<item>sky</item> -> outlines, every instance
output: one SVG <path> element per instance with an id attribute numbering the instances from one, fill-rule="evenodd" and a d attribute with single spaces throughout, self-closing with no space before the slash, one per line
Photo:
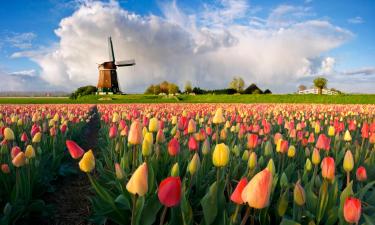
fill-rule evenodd
<path id="1" fill-rule="evenodd" d="M 275 93 L 292 93 L 302 84 L 308 87 L 312 86 L 313 79 L 318 76 L 323 76 L 328 79 L 328 87 L 351 93 L 375 93 L 375 12 L 375 0 L 289 0 L 285 1 L 243 0 L 211 0 L 207 1 L 189 0 L 131 0 L 109 1 L 75 0 L 42 0 L 38 1 L 22 0 L 13 0 L 2 4 L 0 11 L 2 18 L 0 22 L 0 91 L 71 91 L 80 86 L 97 84 L 98 76 L 97 65 L 108 60 L 107 37 L 112 36 L 116 60 L 136 59 L 136 67 L 122 67 L 117 70 L 121 89 L 128 93 L 139 93 L 144 91 L 148 85 L 166 80 L 177 83 L 181 89 L 188 80 L 195 86 L 213 89 L 226 88 L 233 77 L 241 76 L 247 85 L 255 83 L 262 89 L 269 89 Z"/>

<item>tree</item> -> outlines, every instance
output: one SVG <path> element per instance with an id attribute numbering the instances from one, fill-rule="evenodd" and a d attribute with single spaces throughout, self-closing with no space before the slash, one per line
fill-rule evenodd
<path id="1" fill-rule="evenodd" d="M 179 87 L 175 84 L 173 83 L 169 83 L 168 86 L 168 93 L 171 94 L 175 94 L 179 92 Z"/>
<path id="2" fill-rule="evenodd" d="M 322 93 L 323 88 L 326 88 L 327 86 L 327 82 L 328 82 L 326 78 L 322 77 L 318 77 L 316 78 L 315 78 L 313 82 L 315 87 L 318 88 L 318 94 L 321 95 Z"/>
<path id="3" fill-rule="evenodd" d="M 163 81 L 159 86 L 160 86 L 160 92 L 162 93 L 166 93 L 167 95 L 169 87 L 169 83 L 167 81 Z"/>
<path id="4" fill-rule="evenodd" d="M 229 87 L 230 89 L 234 89 L 238 92 L 242 92 L 245 84 L 243 79 L 240 77 L 234 77 L 232 81 L 230 82 Z"/>
<path id="5" fill-rule="evenodd" d="M 298 89 L 299 91 L 303 91 L 307 89 L 307 87 L 306 86 L 301 84 L 302 85 L 299 85 Z"/>
<path id="6" fill-rule="evenodd" d="M 193 92 L 192 91 L 192 83 L 189 81 L 188 81 L 185 83 L 184 92 L 189 93 Z"/>

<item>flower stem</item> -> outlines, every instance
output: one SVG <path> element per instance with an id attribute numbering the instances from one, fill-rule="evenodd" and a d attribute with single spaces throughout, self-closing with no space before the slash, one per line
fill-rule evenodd
<path id="1" fill-rule="evenodd" d="M 250 215 L 251 208 L 249 207 L 247 207 L 246 212 L 240 225 L 245 225 L 247 220 Z"/>
<path id="2" fill-rule="evenodd" d="M 160 225 L 163 225 L 164 223 L 165 218 L 168 207 L 166 206 L 165 206 L 161 215 L 160 221 Z"/>
<path id="3" fill-rule="evenodd" d="M 134 195 L 132 199 L 133 199 L 132 212 L 131 221 L 131 225 L 135 225 L 135 213 L 136 209 L 137 195 Z"/>

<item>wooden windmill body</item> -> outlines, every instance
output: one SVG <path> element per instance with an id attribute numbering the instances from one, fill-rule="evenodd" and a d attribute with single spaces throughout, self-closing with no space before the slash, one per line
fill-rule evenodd
<path id="1" fill-rule="evenodd" d="M 115 59 L 111 37 L 108 38 L 109 57 L 109 61 L 101 63 L 98 67 L 99 72 L 99 76 L 97 88 L 98 90 L 98 94 L 102 95 L 109 94 L 121 94 L 121 93 L 118 82 L 117 71 L 117 67 L 135 66 L 135 60 L 115 61 Z"/>

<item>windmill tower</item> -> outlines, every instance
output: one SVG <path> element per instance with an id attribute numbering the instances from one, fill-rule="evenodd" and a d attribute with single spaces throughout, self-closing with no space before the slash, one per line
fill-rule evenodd
<path id="1" fill-rule="evenodd" d="M 116 94 L 121 93 L 120 89 L 119 88 L 117 74 L 117 70 L 116 72 L 117 67 L 121 67 L 134 66 L 135 64 L 135 60 L 115 61 L 113 46 L 112 41 L 110 36 L 108 39 L 109 61 L 101 63 L 98 67 L 99 73 L 99 78 L 97 87 L 98 91 L 98 94 L 102 95 L 109 94 Z"/>

